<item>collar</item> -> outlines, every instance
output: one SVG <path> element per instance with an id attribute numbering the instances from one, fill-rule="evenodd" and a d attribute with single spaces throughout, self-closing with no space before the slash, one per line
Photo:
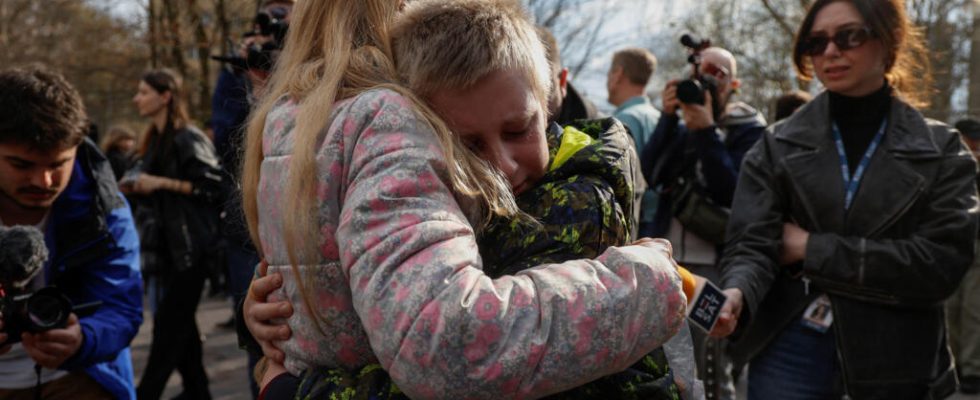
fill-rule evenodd
<path id="1" fill-rule="evenodd" d="M 939 155 L 940 151 L 922 114 L 896 96 L 891 96 L 886 132 L 881 146 L 892 152 L 928 154 Z M 826 90 L 790 117 L 774 126 L 774 138 L 807 147 L 816 148 L 834 145 L 831 133 L 829 95 Z"/>
<path id="2" fill-rule="evenodd" d="M 644 95 L 638 95 L 640 96 L 635 96 L 629 99 L 620 105 L 615 111 L 615 114 L 627 108 L 632 107 L 638 105 L 646 104 L 650 104 L 650 101 L 648 97 Z"/>

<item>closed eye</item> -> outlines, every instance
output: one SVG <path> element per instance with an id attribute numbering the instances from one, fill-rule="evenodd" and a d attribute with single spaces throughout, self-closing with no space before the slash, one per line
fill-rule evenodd
<path id="1" fill-rule="evenodd" d="M 482 150 L 482 141 L 475 139 L 463 139 L 462 141 L 464 145 L 471 151 L 476 154 L 480 154 Z"/>
<path id="2" fill-rule="evenodd" d="M 514 132 L 505 132 L 504 135 L 505 138 L 510 140 L 521 139 L 525 137 L 529 134 L 530 130 L 528 129 L 526 130 Z"/>

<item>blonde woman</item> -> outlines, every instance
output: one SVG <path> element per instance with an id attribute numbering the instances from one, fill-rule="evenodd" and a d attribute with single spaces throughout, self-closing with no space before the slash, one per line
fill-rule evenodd
<path id="1" fill-rule="evenodd" d="M 671 337 L 683 321 L 684 303 L 680 282 L 666 242 L 644 240 L 633 246 L 608 249 L 597 258 L 543 266 L 494 280 L 483 273 L 474 233 L 490 215 L 513 216 L 518 212 L 509 186 L 489 167 L 463 148 L 431 111 L 396 82 L 387 30 L 401 2 L 394 0 L 338 1 L 298 2 L 287 42 L 265 98 L 250 122 L 243 175 L 245 211 L 253 237 L 275 277 L 253 283 L 252 296 L 264 298 L 263 286 L 281 279 L 283 288 L 272 297 L 286 297 L 296 311 L 287 321 L 293 336 L 276 344 L 285 357 L 280 357 L 266 340 L 263 347 L 294 376 L 313 366 L 339 367 L 358 375 L 370 364 L 381 364 L 403 393 L 413 398 L 446 398 L 539 397 L 579 385 L 623 369 Z M 271 304 L 246 305 L 247 323 L 256 337 L 267 340 L 283 330 L 260 323 Z M 533 83 L 549 90 L 548 75 Z"/>

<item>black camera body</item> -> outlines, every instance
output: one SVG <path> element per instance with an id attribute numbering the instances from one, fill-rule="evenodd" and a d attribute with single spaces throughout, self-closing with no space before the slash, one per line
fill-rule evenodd
<path id="1" fill-rule="evenodd" d="M 254 23 L 257 29 L 251 33 L 266 36 L 272 36 L 275 42 L 282 43 L 288 30 L 288 24 L 284 19 L 285 16 L 279 16 L 262 11 L 260 11 L 254 19 Z"/>
<path id="2" fill-rule="evenodd" d="M 711 91 L 714 99 L 717 100 L 717 80 L 712 76 L 706 76 L 700 73 L 701 57 L 701 52 L 711 46 L 711 41 L 706 39 L 700 40 L 689 34 L 684 34 L 681 38 L 681 44 L 689 49 L 691 53 L 688 58 L 688 63 L 692 65 L 693 69 L 692 78 L 681 81 L 677 85 L 677 96 L 678 100 L 686 104 L 704 104 L 705 100 L 705 92 Z"/>
<path id="3" fill-rule="evenodd" d="M 257 36 L 271 37 L 271 40 L 261 44 L 254 44 L 248 47 L 244 57 L 237 54 L 233 54 L 226 56 L 212 56 L 211 58 L 228 64 L 240 70 L 255 70 L 267 72 L 271 70 L 279 53 L 283 47 L 288 29 L 288 22 L 280 15 L 260 11 L 253 20 L 254 29 L 244 35 L 245 38 Z"/>
<path id="4" fill-rule="evenodd" d="M 22 332 L 38 333 L 54 329 L 64 328 L 73 309 L 71 301 L 61 290 L 53 286 L 49 286 L 33 292 L 6 295 L 0 291 L 0 313 L 2 313 L 3 331 L 8 337 L 6 344 L 20 342 Z"/>

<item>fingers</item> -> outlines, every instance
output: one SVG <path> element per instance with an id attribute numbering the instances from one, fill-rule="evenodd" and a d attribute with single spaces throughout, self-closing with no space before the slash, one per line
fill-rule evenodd
<path id="1" fill-rule="evenodd" d="M 293 310 L 291 304 L 285 301 L 271 303 L 253 303 L 246 312 L 247 318 L 251 319 L 261 325 L 270 325 L 269 320 L 279 320 L 286 319 L 292 316 Z M 267 339 L 284 339 L 286 338 L 271 337 Z"/>
<path id="2" fill-rule="evenodd" d="M 41 349 L 39 345 L 41 344 L 40 340 L 37 335 L 28 333 L 23 333 L 21 338 L 24 350 L 36 363 L 46 368 L 53 369 L 57 368 L 66 357 L 62 357 L 60 353 L 50 353 L 44 349 Z"/>
<path id="3" fill-rule="evenodd" d="M 674 114 L 676 110 L 680 105 L 680 103 L 676 96 L 676 81 L 669 81 L 662 94 L 662 101 L 664 110 L 669 114 Z"/>
<path id="4" fill-rule="evenodd" d="M 265 275 L 252 281 L 249 291 L 249 297 L 254 299 L 260 302 L 264 302 L 269 294 L 282 286 L 282 279 L 281 275 L 277 273 L 272 273 L 274 274 Z"/>
<path id="5" fill-rule="evenodd" d="M 660 238 L 648 238 L 644 237 L 646 238 L 641 238 L 634 242 L 633 245 L 637 245 L 659 250 L 665 251 L 669 258 L 673 258 L 672 253 L 672 245 L 668 240 Z"/>
<path id="6" fill-rule="evenodd" d="M 259 264 L 258 267 L 259 275 L 262 276 L 266 276 L 267 274 L 268 268 L 268 264 L 265 259 L 262 259 Z"/>
<path id="7" fill-rule="evenodd" d="M 718 321 L 712 330 L 710 336 L 718 338 L 729 336 L 736 329 L 742 308 L 742 292 L 738 289 L 724 289 L 723 291 L 727 298 L 720 312 Z"/>
<path id="8" fill-rule="evenodd" d="M 70 314 L 65 328 L 48 330 L 37 335 L 41 342 L 41 344 L 57 343 L 58 344 L 73 344 L 81 339 L 80 334 L 80 329 L 77 330 L 78 320 L 74 313 Z"/>
<path id="9" fill-rule="evenodd" d="M 732 334 L 735 329 L 737 324 L 737 320 L 729 318 L 726 318 L 726 316 L 720 316 L 715 326 L 710 333 L 709 336 L 716 338 L 724 338 Z"/>
<path id="10" fill-rule="evenodd" d="M 290 333 L 286 327 L 279 327 L 269 324 L 268 321 L 274 319 L 284 319 L 292 316 L 292 306 L 286 301 L 271 303 L 266 302 L 268 295 L 282 286 L 282 278 L 280 274 L 276 273 L 253 280 L 247 297 L 243 305 L 246 325 L 258 341 L 284 340 L 288 338 Z M 264 261 L 259 268 L 264 268 Z M 281 328 L 286 328 L 284 333 Z"/>
<path id="11" fill-rule="evenodd" d="M 75 353 L 81 345 L 82 339 L 81 329 L 76 314 L 70 314 L 66 327 L 61 329 L 55 329 L 35 334 L 29 333 L 22 333 L 22 339 L 25 350 L 34 361 L 44 367 L 53 369 L 58 367 Z"/>
<path id="12" fill-rule="evenodd" d="M 285 357 L 284 353 L 269 342 L 259 342 L 262 348 L 263 355 L 268 358 L 272 361 L 277 364 L 283 364 Z"/>

